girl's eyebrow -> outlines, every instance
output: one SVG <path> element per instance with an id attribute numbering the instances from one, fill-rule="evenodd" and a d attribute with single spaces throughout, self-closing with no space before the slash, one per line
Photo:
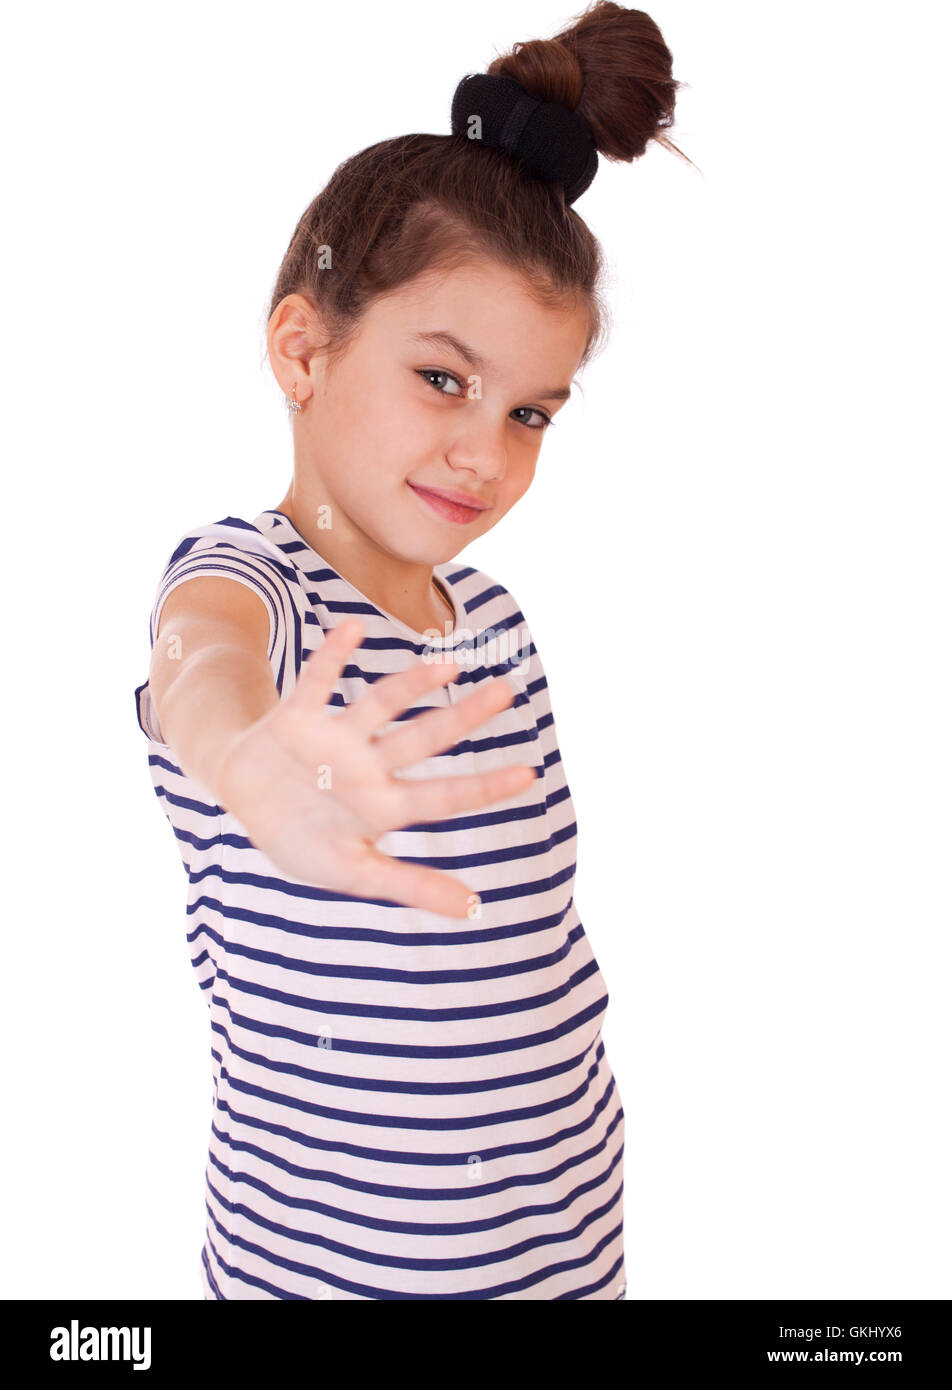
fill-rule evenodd
<path id="1" fill-rule="evenodd" d="M 419 332 L 413 335 L 413 341 L 430 343 L 453 350 L 478 372 L 485 374 L 490 365 L 487 359 L 474 349 L 446 329 L 426 332 Z M 535 393 L 539 399 L 568 400 L 571 395 L 571 387 L 567 386 Z"/>

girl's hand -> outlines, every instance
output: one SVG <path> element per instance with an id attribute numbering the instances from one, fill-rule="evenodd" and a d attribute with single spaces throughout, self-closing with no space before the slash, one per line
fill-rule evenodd
<path id="1" fill-rule="evenodd" d="M 526 763 L 481 774 L 413 779 L 394 776 L 395 772 L 449 748 L 510 704 L 515 692 L 503 677 L 495 678 L 454 706 L 429 711 L 380 736 L 377 731 L 429 691 L 453 681 L 461 668 L 453 661 L 424 662 L 378 679 L 369 691 L 342 712 L 329 713 L 328 700 L 347 660 L 364 636 L 360 619 L 351 617 L 333 629 L 303 664 L 294 691 L 230 743 L 219 765 L 215 793 L 247 830 L 251 841 L 282 871 L 305 883 L 358 897 L 386 899 L 452 917 L 466 917 L 477 898 L 464 883 L 443 871 L 398 860 L 375 849 L 375 842 L 388 831 L 504 801 L 527 788 L 535 780 L 534 768 Z"/>

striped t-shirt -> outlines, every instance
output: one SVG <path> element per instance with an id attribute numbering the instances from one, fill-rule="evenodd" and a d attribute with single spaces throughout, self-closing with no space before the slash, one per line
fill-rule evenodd
<path id="1" fill-rule="evenodd" d="M 517 692 L 514 702 L 454 746 L 400 774 L 443 777 L 529 762 L 539 774 L 528 789 L 500 804 L 387 833 L 377 844 L 387 854 L 450 871 L 480 896 L 479 917 L 469 920 L 325 890 L 288 877 L 251 843 L 239 821 L 184 775 L 163 738 L 146 680 L 134 693 L 154 789 L 175 834 L 187 876 L 187 943 L 210 1014 L 213 1094 L 205 1189 L 207 1219 L 200 1271 L 204 1297 L 222 1299 L 622 1299 L 626 1280 L 623 1247 L 623 1109 L 601 1036 L 608 994 L 575 906 L 576 822 L 557 742 L 545 674 L 519 606 L 507 589 L 473 567 L 450 561 L 433 569 L 457 615 L 453 632 L 440 638 L 464 668 L 455 682 L 430 692 L 399 719 L 461 699 L 479 683 L 503 674 Z M 149 627 L 154 645 L 162 603 L 174 586 L 196 575 L 227 575 L 256 591 L 270 615 L 269 658 L 280 697 L 289 695 L 306 656 L 348 615 L 361 615 L 365 636 L 338 680 L 329 705 L 343 709 L 381 676 L 417 663 L 436 643 L 370 602 L 313 549 L 281 511 L 270 508 L 249 523 L 231 516 L 183 535 L 161 576 Z"/>

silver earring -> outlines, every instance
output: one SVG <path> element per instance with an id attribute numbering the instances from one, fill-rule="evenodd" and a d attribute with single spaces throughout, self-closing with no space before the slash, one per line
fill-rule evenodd
<path id="1" fill-rule="evenodd" d="M 294 414 L 299 413 L 302 408 L 301 404 L 296 400 L 296 383 L 292 383 L 292 398 L 286 401 L 289 413 Z"/>

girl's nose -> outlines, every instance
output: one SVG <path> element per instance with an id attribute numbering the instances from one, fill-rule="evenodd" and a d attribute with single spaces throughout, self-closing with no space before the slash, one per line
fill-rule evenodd
<path id="1" fill-rule="evenodd" d="M 497 435 L 488 431 L 471 430 L 466 433 L 465 438 L 458 438 L 446 453 L 447 460 L 453 469 L 470 471 L 482 481 L 487 483 L 501 480 L 505 476 L 508 459 L 504 441 Z"/>

